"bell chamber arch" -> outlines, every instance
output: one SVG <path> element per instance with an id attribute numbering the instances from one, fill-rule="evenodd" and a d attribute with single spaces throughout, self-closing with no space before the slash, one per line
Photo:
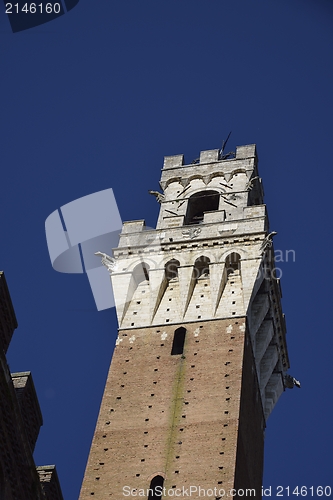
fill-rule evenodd
<path id="1" fill-rule="evenodd" d="M 219 208 L 220 193 L 216 191 L 212 190 L 204 190 L 193 194 L 189 199 L 185 219 L 184 225 L 202 224 L 204 218 L 204 212 L 217 211 Z"/>

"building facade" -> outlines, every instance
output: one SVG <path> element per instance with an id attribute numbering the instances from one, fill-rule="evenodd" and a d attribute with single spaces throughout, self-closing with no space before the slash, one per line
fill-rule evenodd
<path id="1" fill-rule="evenodd" d="M 163 193 L 153 192 L 161 206 L 156 229 L 146 229 L 143 220 L 125 222 L 110 270 L 119 324 L 119 331 L 81 491 L 80 500 L 95 498 L 101 500 L 137 496 L 153 499 L 181 496 L 219 498 L 225 495 L 242 496 L 241 490 L 253 489 L 252 497 L 261 498 L 263 466 L 264 434 L 267 418 L 287 384 L 289 363 L 285 337 L 286 328 L 281 306 L 281 288 L 274 271 L 273 237 L 276 233 L 270 231 L 266 207 L 263 202 L 263 189 L 257 166 L 258 161 L 255 145 L 238 146 L 234 155 L 225 155 L 219 150 L 202 151 L 198 160 L 186 166 L 183 155 L 165 157 L 160 183 Z"/>
<path id="2" fill-rule="evenodd" d="M 4 273 L 0 271 L 0 500 L 63 500 L 55 466 L 46 466 L 36 467 L 33 457 L 33 452 L 42 422 L 42 417 L 32 377 L 30 372 L 11 373 L 7 364 L 6 355 L 13 333 L 17 326 L 16 316 L 14 311 Z"/>

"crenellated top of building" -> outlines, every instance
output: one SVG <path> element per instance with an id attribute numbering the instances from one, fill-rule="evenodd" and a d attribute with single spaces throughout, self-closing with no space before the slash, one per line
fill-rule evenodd
<path id="1" fill-rule="evenodd" d="M 191 176 L 199 173 L 203 176 L 201 177 L 215 175 L 219 172 L 223 175 L 228 182 L 237 168 L 240 169 L 250 177 L 257 165 L 258 159 L 255 145 L 237 146 L 234 157 L 225 158 L 219 149 L 201 151 L 198 159 L 189 164 L 185 163 L 184 155 L 165 156 L 160 184 L 163 190 L 169 184 L 175 180 L 180 180 L 182 184 L 186 184 Z"/>
<path id="2" fill-rule="evenodd" d="M 222 155 L 220 149 L 201 151 L 200 157 L 189 165 L 185 165 L 183 155 L 165 157 L 160 183 L 163 193 L 154 193 L 161 205 L 160 213 L 156 229 L 163 229 L 195 224 L 218 223 L 245 219 L 249 216 L 244 211 L 247 207 L 255 205 L 262 205 L 264 193 L 261 180 L 258 173 L 258 159 L 255 145 L 237 146 L 233 159 L 226 155 Z"/>
<path id="3" fill-rule="evenodd" d="M 254 158 L 258 159 L 255 143 L 250 145 L 236 146 L 235 158 L 229 159 L 231 158 L 221 159 L 221 150 L 217 149 L 200 151 L 199 162 L 195 161 L 188 165 L 185 164 L 184 155 L 173 155 L 164 157 L 164 163 L 163 168 L 164 170 L 174 168 L 178 168 L 182 166 L 189 167 L 194 166 L 197 164 L 214 163 L 218 161 L 228 162 L 236 160 Z"/>
<path id="4" fill-rule="evenodd" d="M 199 158 L 189 165 L 184 165 L 184 155 L 165 156 L 160 185 L 163 189 L 163 193 L 152 191 L 160 205 L 160 209 L 156 229 L 146 228 L 144 220 L 127 221 L 123 225 L 118 248 L 114 250 L 115 257 L 130 253 L 136 248 L 141 248 L 144 253 L 159 250 L 161 244 L 171 247 L 177 242 L 191 241 L 195 238 L 198 242 L 204 240 L 216 244 L 216 238 L 221 244 L 221 237 L 245 237 L 262 241 L 269 228 L 268 216 L 263 200 L 264 195 L 262 183 L 258 171 L 256 145 L 237 146 L 234 158 L 225 158 L 218 149 L 201 152 Z"/>

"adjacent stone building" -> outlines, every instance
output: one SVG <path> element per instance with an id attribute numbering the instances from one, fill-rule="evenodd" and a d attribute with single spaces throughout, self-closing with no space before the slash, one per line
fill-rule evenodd
<path id="1" fill-rule="evenodd" d="M 146 229 L 144 220 L 125 222 L 110 267 L 119 325 L 119 331 L 81 491 L 80 500 L 94 498 L 101 500 L 138 496 L 149 499 L 173 496 L 217 498 L 224 496 L 261 498 L 264 440 L 264 431 L 269 414 L 286 386 L 293 386 L 294 380 L 287 375 L 289 364 L 286 342 L 286 328 L 281 306 L 281 287 L 274 270 L 273 245 L 263 193 L 255 144 L 238 147 L 234 155 L 225 155 L 219 150 L 203 151 L 197 161 L 185 165 L 183 155 L 165 157 L 160 183 L 163 193 L 153 192 L 161 206 L 156 230 Z"/>
<path id="2" fill-rule="evenodd" d="M 15 373 L 11 374 L 6 361 L 6 355 L 13 333 L 17 326 L 16 318 L 6 281 L 4 273 L 0 271 L 0 500 L 63 500 L 55 466 L 45 466 L 36 468 L 33 457 L 33 452 L 42 422 L 42 417 L 32 377 L 30 372 Z"/>

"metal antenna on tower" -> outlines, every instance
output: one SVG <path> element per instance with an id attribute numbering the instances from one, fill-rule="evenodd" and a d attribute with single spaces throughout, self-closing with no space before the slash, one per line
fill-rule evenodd
<path id="1" fill-rule="evenodd" d="M 228 158 L 233 155 L 234 157 L 235 153 L 236 152 L 232 151 L 228 152 L 230 153 L 224 154 L 224 150 L 227 143 L 229 139 L 232 132 L 231 130 L 225 140 L 223 140 L 221 149 L 219 151 L 219 160 L 223 160 Z"/>
<path id="2" fill-rule="evenodd" d="M 225 139 L 222 143 L 221 154 L 223 154 L 225 147 L 229 139 L 232 132 L 233 131 L 230 131 L 226 139 L 226 141 Z"/>

